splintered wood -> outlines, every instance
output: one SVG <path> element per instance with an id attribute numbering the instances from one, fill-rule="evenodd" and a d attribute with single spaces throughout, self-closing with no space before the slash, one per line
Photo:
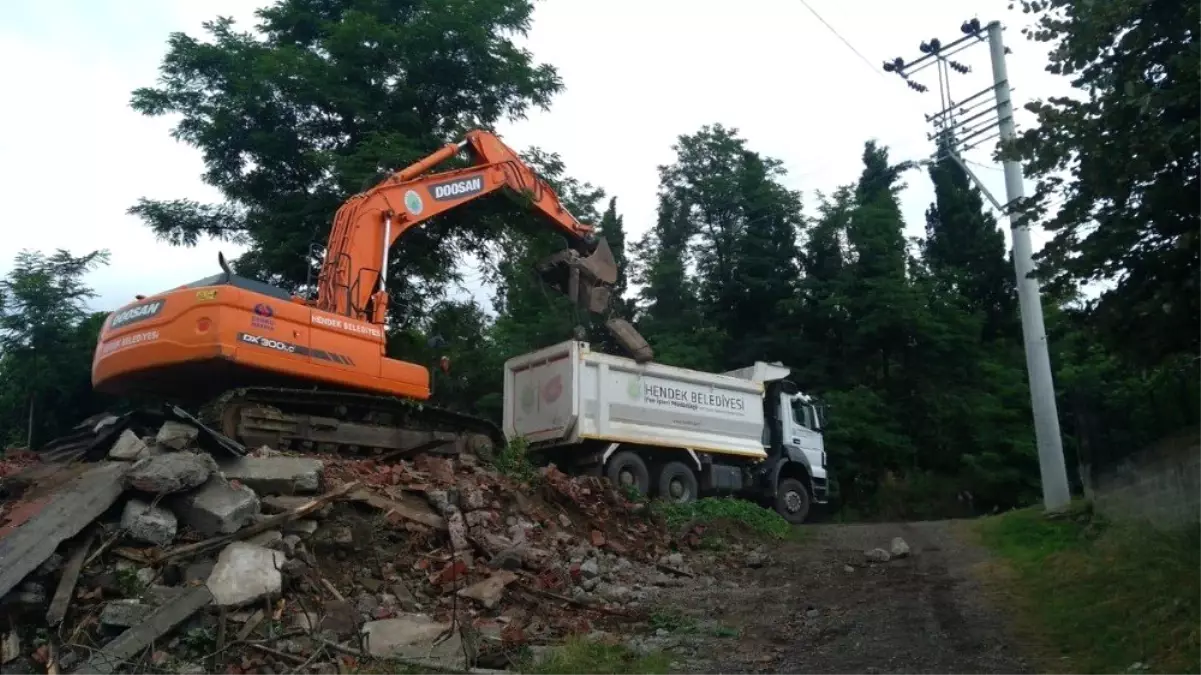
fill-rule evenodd
<path id="1" fill-rule="evenodd" d="M 158 608 L 139 624 L 128 629 L 93 654 L 89 660 L 74 672 L 101 675 L 109 675 L 124 665 L 130 659 L 198 611 L 212 602 L 212 596 L 206 586 L 197 586 L 189 589 L 175 600 Z"/>

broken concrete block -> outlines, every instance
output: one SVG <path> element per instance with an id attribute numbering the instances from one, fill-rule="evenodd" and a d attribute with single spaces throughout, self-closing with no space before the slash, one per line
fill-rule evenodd
<path id="1" fill-rule="evenodd" d="M 382 658 L 395 657 L 413 659 L 426 659 L 454 669 L 458 672 L 467 666 L 460 633 L 456 631 L 443 641 L 435 645 L 434 641 L 451 628 L 450 622 L 439 622 L 424 614 L 403 614 L 393 618 L 368 622 L 362 628 L 368 651 L 373 657 Z"/>
<path id="2" fill-rule="evenodd" d="M 505 587 L 519 578 L 515 573 L 505 570 L 499 570 L 486 579 L 459 590 L 458 595 L 464 598 L 475 600 L 488 609 L 495 608 L 503 596 Z"/>
<path id="3" fill-rule="evenodd" d="M 187 452 L 175 452 L 141 459 L 134 464 L 126 477 L 126 484 L 134 489 L 154 494 L 168 494 L 188 490 L 204 484 L 216 467 L 214 460 L 208 454 Z"/>
<path id="4" fill-rule="evenodd" d="M 174 513 L 166 509 L 151 505 L 138 499 L 130 499 L 125 505 L 122 515 L 120 525 L 127 533 L 129 537 L 137 541 L 158 546 L 165 546 L 173 541 L 177 532 L 177 519 Z"/>
<path id="5" fill-rule="evenodd" d="M 259 501 L 253 490 L 245 486 L 235 487 L 218 476 L 214 476 L 198 490 L 177 497 L 172 503 L 178 517 L 188 526 L 205 535 L 231 534 L 239 530 L 259 514 Z"/>
<path id="6" fill-rule="evenodd" d="M 126 429 L 120 435 L 107 454 L 110 459 L 122 461 L 135 461 L 149 455 L 150 451 L 145 442 L 130 430 Z"/>
<path id="7" fill-rule="evenodd" d="M 451 541 L 453 549 L 457 552 L 470 550 L 471 546 L 467 537 L 466 524 L 462 514 L 456 507 L 450 507 L 445 514 L 449 537 Z"/>
<path id="8" fill-rule="evenodd" d="M 11 662 L 21 655 L 21 642 L 18 632 L 14 629 L 8 631 L 0 642 L 0 664 L 7 664 Z"/>
<path id="9" fill-rule="evenodd" d="M 227 479 L 240 481 L 262 494 L 278 494 L 293 495 L 299 493 L 315 493 L 320 491 L 323 463 L 318 460 L 301 457 L 275 456 L 277 457 L 244 457 L 222 463 L 221 470 Z"/>
<path id="10" fill-rule="evenodd" d="M 128 628 L 138 624 L 145 620 L 155 608 L 150 605 L 142 603 L 135 599 L 124 599 L 107 602 L 101 612 L 99 618 L 101 625 L 114 628 Z"/>
<path id="11" fill-rule="evenodd" d="M 199 431 L 196 427 L 173 421 L 167 421 L 161 426 L 155 438 L 156 445 L 174 450 L 183 450 L 195 444 Z"/>
<path id="12" fill-rule="evenodd" d="M 282 575 L 280 569 L 288 560 L 283 553 L 245 542 L 233 542 L 223 549 L 206 584 L 216 605 L 224 607 L 234 607 L 246 605 L 262 598 L 278 595 L 282 588 Z"/>
<path id="13" fill-rule="evenodd" d="M 900 537 L 896 537 L 892 539 L 890 546 L 890 553 L 892 558 L 904 558 L 910 554 L 910 546 Z"/>

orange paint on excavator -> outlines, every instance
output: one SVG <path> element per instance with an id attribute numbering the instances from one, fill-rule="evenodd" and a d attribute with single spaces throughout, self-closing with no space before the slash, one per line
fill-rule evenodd
<path id="1" fill-rule="evenodd" d="M 95 389 L 118 394 L 154 393 L 180 400 L 204 400 L 232 387 L 320 387 L 422 400 L 430 398 L 430 372 L 424 365 L 385 357 L 385 321 L 388 299 L 385 281 L 389 250 L 410 228 L 465 203 L 504 190 L 517 197 L 567 238 L 568 248 L 538 267 L 545 280 L 585 309 L 602 314 L 608 310 L 610 288 L 618 276 L 613 256 L 606 242 L 568 212 L 550 186 L 495 135 L 475 129 L 460 143 L 449 144 L 344 203 L 335 216 L 314 300 L 308 301 L 264 283 L 235 275 L 222 260 L 223 273 L 134 302 L 112 313 L 103 327 L 94 357 L 92 378 Z M 623 318 L 611 318 L 608 325 L 638 360 L 650 360 L 650 348 Z M 466 168 L 434 173 L 428 171 L 464 150 L 473 162 Z"/>

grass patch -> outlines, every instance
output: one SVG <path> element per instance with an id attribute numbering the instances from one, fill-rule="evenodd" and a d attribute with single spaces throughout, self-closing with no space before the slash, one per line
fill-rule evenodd
<path id="1" fill-rule="evenodd" d="M 1026 509 L 979 520 L 976 527 L 983 543 L 1002 557 L 1009 568 L 1007 589 L 1016 596 L 1020 619 L 1019 629 L 1058 652 L 1044 668 L 1077 672 L 1127 672 L 1136 671 L 1198 673 L 1201 667 L 1201 534 L 1196 527 L 1169 532 L 1107 523 L 1078 504 L 1066 517 L 1046 519 L 1040 509 Z"/>
<path id="2" fill-rule="evenodd" d="M 518 672 L 574 675 L 579 674 L 605 673 L 622 674 L 667 673 L 670 666 L 670 658 L 660 651 L 643 656 L 622 645 L 588 640 L 577 636 L 568 639 L 565 644 L 550 651 L 548 655 L 536 662 L 528 660 L 520 665 Z"/>
<path id="3" fill-rule="evenodd" d="M 740 631 L 711 621 L 699 622 L 694 618 L 675 610 L 663 610 L 655 613 L 650 617 L 649 624 L 652 631 L 664 630 L 672 634 L 681 635 L 702 634 L 720 638 L 735 637 L 740 636 Z"/>
<path id="4" fill-rule="evenodd" d="M 538 470 L 528 456 L 528 446 L 523 437 L 518 437 L 513 439 L 492 458 L 492 465 L 500 473 L 522 483 L 533 483 L 540 477 Z"/>
<path id="5" fill-rule="evenodd" d="M 696 620 L 679 612 L 671 611 L 661 611 L 652 615 L 649 622 L 652 630 L 657 630 L 662 629 L 672 633 L 691 633 L 697 631 L 697 625 Z"/>
<path id="6" fill-rule="evenodd" d="M 795 537 L 799 531 L 773 510 L 766 509 L 752 502 L 732 497 L 707 498 L 685 504 L 663 501 L 655 501 L 652 506 L 653 512 L 662 517 L 670 529 L 679 529 L 692 524 L 708 525 L 723 522 L 738 524 L 757 534 L 781 540 Z"/>

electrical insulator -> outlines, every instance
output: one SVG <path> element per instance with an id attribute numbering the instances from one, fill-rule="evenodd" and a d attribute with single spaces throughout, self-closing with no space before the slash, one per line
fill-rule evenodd
<path id="1" fill-rule="evenodd" d="M 893 65 L 897 73 L 903 71 L 905 64 L 904 60 L 900 57 L 896 57 L 893 61 Z"/>
<path id="2" fill-rule="evenodd" d="M 895 66 L 890 62 L 885 61 L 882 65 L 883 70 L 886 72 L 895 72 Z"/>
<path id="3" fill-rule="evenodd" d="M 954 70 L 962 74 L 970 73 L 970 68 L 963 64 L 953 60 L 948 60 L 948 65 Z"/>
<path id="4" fill-rule="evenodd" d="M 919 46 L 919 50 L 923 53 L 927 54 L 931 53 L 931 47 L 929 43 L 923 41 Z"/>
<path id="5" fill-rule="evenodd" d="M 919 83 L 915 82 L 911 80 L 906 81 L 908 87 L 920 93 L 925 93 L 928 91 L 928 87 Z"/>
<path id="6" fill-rule="evenodd" d="M 967 35 L 971 35 L 980 32 L 981 28 L 979 20 L 976 18 L 964 22 L 961 26 L 961 32 Z"/>
<path id="7" fill-rule="evenodd" d="M 937 53 L 941 50 L 941 45 L 940 41 L 936 38 L 935 38 L 930 41 L 930 48 L 932 53 Z"/>

